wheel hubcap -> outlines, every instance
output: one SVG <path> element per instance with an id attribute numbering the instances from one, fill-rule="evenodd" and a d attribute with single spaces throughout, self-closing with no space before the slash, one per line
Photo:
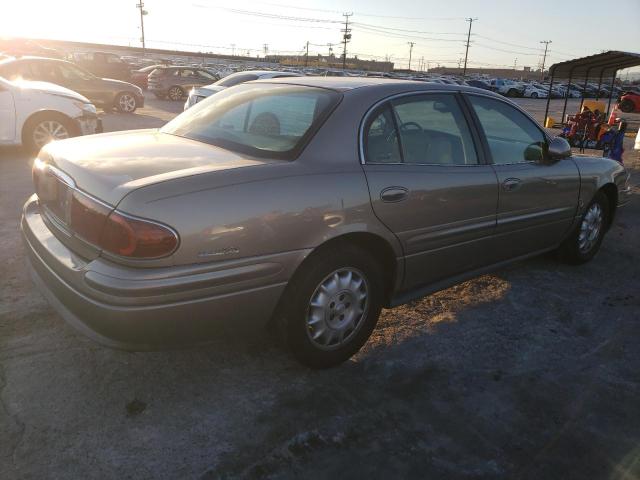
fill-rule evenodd
<path id="1" fill-rule="evenodd" d="M 182 91 L 177 88 L 174 88 L 170 90 L 169 95 L 171 99 L 176 100 L 180 99 L 182 95 Z"/>
<path id="2" fill-rule="evenodd" d="M 69 138 L 69 134 L 66 128 L 60 122 L 53 120 L 48 120 L 42 122 L 35 127 L 33 134 L 33 138 L 35 145 L 39 148 L 52 141 Z"/>
<path id="3" fill-rule="evenodd" d="M 121 110 L 125 112 L 132 112 L 135 108 L 136 102 L 135 104 L 135 99 L 133 96 L 129 95 L 122 95 L 119 100 L 119 105 Z"/>
<path id="4" fill-rule="evenodd" d="M 603 214 L 601 206 L 595 203 L 589 207 L 583 218 L 578 239 L 578 244 L 580 252 L 585 253 L 589 252 L 593 247 L 597 241 L 603 222 Z"/>
<path id="5" fill-rule="evenodd" d="M 351 339 L 361 327 L 368 308 L 368 296 L 369 288 L 363 273 L 353 268 L 344 268 L 335 271 L 326 277 L 312 294 L 308 309 L 306 322 L 309 339 L 318 347 L 325 350 L 331 350 L 341 347 Z"/>

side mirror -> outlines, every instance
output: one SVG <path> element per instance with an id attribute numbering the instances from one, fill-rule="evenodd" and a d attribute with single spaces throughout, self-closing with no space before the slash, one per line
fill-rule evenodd
<path id="1" fill-rule="evenodd" d="M 571 157 L 571 147 L 567 140 L 561 137 L 554 137 L 551 141 L 548 146 L 548 156 L 551 161 L 556 161 L 561 159 Z"/>

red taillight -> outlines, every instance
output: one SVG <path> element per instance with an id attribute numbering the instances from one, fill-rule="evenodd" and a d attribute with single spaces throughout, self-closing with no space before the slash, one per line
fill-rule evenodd
<path id="1" fill-rule="evenodd" d="M 99 245 L 103 227 L 109 214 L 112 209 L 109 207 L 96 201 L 76 190 L 72 193 L 70 215 L 70 225 L 73 231 L 82 238 L 95 245 Z"/>
<path id="2" fill-rule="evenodd" d="M 100 245 L 104 250 L 117 255 L 134 258 L 155 258 L 168 255 L 174 251 L 178 243 L 178 237 L 171 229 L 158 223 L 130 217 L 114 211 L 109 216 L 103 228 L 100 241 Z"/>

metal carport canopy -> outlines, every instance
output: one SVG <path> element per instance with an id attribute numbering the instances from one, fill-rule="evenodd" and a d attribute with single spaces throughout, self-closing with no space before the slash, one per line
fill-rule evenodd
<path id="1" fill-rule="evenodd" d="M 624 69 L 640 65 L 640 54 L 636 53 L 619 51 L 608 51 L 602 53 L 557 63 L 551 66 L 549 70 L 550 79 L 549 92 L 547 99 L 547 104 L 544 118 L 546 123 L 551 95 L 551 91 L 554 79 L 560 78 L 562 79 L 567 78 L 570 85 L 572 79 L 579 78 L 584 78 L 585 86 L 589 78 L 595 78 L 599 79 L 599 89 L 603 78 L 612 77 L 612 87 L 617 71 Z M 606 115 L 608 116 L 611 102 L 611 97 L 613 93 L 613 89 L 611 89 Z M 564 117 L 568 95 L 568 88 L 565 97 L 565 105 L 563 109 L 562 118 Z"/>

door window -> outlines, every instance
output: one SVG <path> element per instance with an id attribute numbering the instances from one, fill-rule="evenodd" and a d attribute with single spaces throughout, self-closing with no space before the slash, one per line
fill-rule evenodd
<path id="1" fill-rule="evenodd" d="M 546 139 L 540 128 L 524 114 L 505 102 L 482 96 L 469 95 L 469 99 L 484 131 L 494 164 L 509 164 L 539 161 L 543 159 L 546 146 Z"/>
<path id="2" fill-rule="evenodd" d="M 407 97 L 393 102 L 393 106 L 396 113 L 403 159 L 404 163 L 446 165 L 476 165 L 478 161 L 471 135 L 463 113 L 453 95 L 443 94 L 431 94 Z"/>
<path id="3" fill-rule="evenodd" d="M 368 163 L 402 163 L 397 132 L 393 117 L 393 113 L 389 105 L 386 105 L 367 125 L 365 139 L 365 158 Z"/>

